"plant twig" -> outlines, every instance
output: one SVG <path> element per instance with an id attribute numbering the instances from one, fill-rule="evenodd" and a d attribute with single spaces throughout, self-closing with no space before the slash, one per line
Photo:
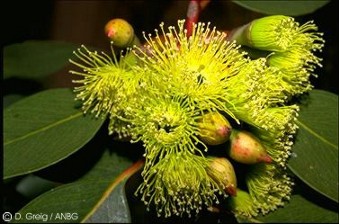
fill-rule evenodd
<path id="1" fill-rule="evenodd" d="M 187 14 L 186 22 L 185 27 L 187 31 L 187 37 L 190 37 L 192 34 L 194 24 L 198 22 L 199 16 L 202 10 L 207 6 L 210 1 L 211 0 L 190 0 L 188 7 Z"/>

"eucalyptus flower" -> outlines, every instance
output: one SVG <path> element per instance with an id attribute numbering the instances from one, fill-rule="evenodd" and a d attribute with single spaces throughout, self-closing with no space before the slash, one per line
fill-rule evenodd
<path id="1" fill-rule="evenodd" d="M 144 92 L 144 94 L 138 97 L 138 102 L 127 107 L 125 111 L 129 115 L 130 119 L 125 120 L 131 123 L 130 132 L 132 136 L 133 142 L 142 141 L 146 150 L 145 155 L 146 159 L 145 170 L 146 170 L 155 164 L 157 160 L 162 159 L 168 154 L 175 154 L 186 151 L 193 153 L 201 153 L 201 150 L 206 151 L 207 147 L 198 137 L 199 130 L 198 121 L 201 117 L 200 112 L 189 106 L 187 99 L 183 99 L 179 97 L 172 98 L 160 93 L 156 94 Z"/>
<path id="2" fill-rule="evenodd" d="M 178 21 L 178 28 L 171 26 L 165 29 L 164 24 L 160 24 L 160 31 L 155 29 L 155 36 L 143 34 L 146 42 L 143 46 L 135 46 L 125 54 L 121 54 L 119 62 L 112 49 L 113 59 L 105 53 L 92 52 L 83 47 L 74 53 L 82 62 L 70 61 L 84 71 L 70 71 L 83 79 L 73 81 L 81 85 L 75 87 L 76 99 L 83 101 L 83 112 L 93 112 L 98 116 L 109 119 L 109 134 L 118 133 L 120 138 L 128 137 L 132 143 L 142 142 L 145 149 L 145 165 L 141 174 L 143 181 L 136 192 L 150 209 L 155 207 L 158 215 L 168 217 L 172 215 L 196 214 L 205 207 L 209 207 L 220 202 L 220 195 L 229 199 L 233 213 L 250 217 L 273 211 L 289 199 L 293 183 L 285 173 L 286 161 L 290 155 L 294 136 L 298 127 L 296 123 L 299 107 L 290 103 L 292 97 L 311 89 L 309 77 L 322 60 L 313 54 L 324 46 L 320 33 L 313 32 L 318 28 L 311 22 L 300 26 L 289 16 L 269 16 L 255 21 L 237 30 L 229 39 L 236 39 L 237 43 L 228 41 L 226 34 L 218 31 L 208 23 L 198 23 L 194 25 L 191 36 L 187 37 L 187 32 L 184 28 L 185 20 Z M 206 143 L 221 144 L 228 140 L 234 123 L 238 129 L 246 126 L 247 131 L 257 137 L 254 143 L 260 142 L 260 149 L 264 149 L 270 163 L 249 165 L 249 170 L 244 179 L 248 191 L 237 190 L 237 196 L 233 196 L 237 181 L 236 172 L 229 162 L 227 170 L 214 170 L 215 166 L 225 168 L 226 163 L 214 164 L 205 155 L 209 153 Z M 237 44 L 245 44 L 252 47 L 273 52 L 266 57 L 259 57 L 253 61 Z M 227 119 L 214 119 L 216 114 L 225 115 Z M 230 178 L 221 177 L 227 171 Z M 206 119 L 209 115 L 213 115 L 212 119 Z M 201 125 L 208 122 L 208 126 Z M 215 129 L 217 133 L 210 132 Z"/>
<path id="3" fill-rule="evenodd" d="M 79 75 L 82 79 L 73 80 L 73 82 L 81 85 L 74 88 L 74 90 L 77 94 L 75 99 L 83 101 L 83 108 L 84 113 L 90 112 L 95 113 L 97 117 L 102 114 L 105 116 L 113 107 L 118 101 L 116 96 L 124 82 L 124 77 L 128 76 L 131 71 L 127 70 L 124 65 L 118 62 L 113 50 L 112 51 L 113 59 L 104 52 L 99 53 L 96 51 L 90 51 L 83 45 L 78 50 L 73 52 L 81 62 L 70 60 L 70 62 L 83 70 L 82 72 L 76 71 L 70 71 L 71 74 Z"/>
<path id="4" fill-rule="evenodd" d="M 249 193 L 243 190 L 239 189 L 237 189 L 237 194 L 234 196 L 230 197 L 228 201 L 228 205 L 235 215 L 237 217 L 242 218 L 240 217 L 250 218 L 259 214 L 258 212 L 259 212 L 257 208 L 255 208 L 253 200 Z"/>
<path id="5" fill-rule="evenodd" d="M 256 19 L 245 25 L 232 31 L 229 37 L 231 39 L 236 40 L 238 44 L 247 46 L 262 50 L 278 52 L 284 52 L 288 50 L 292 45 L 297 44 L 295 43 L 304 45 L 306 42 L 309 46 L 313 45 L 316 48 L 322 47 L 323 40 L 320 33 L 311 32 L 317 30 L 317 28 L 313 23 L 313 21 L 310 21 L 302 25 L 295 21 L 293 17 L 286 16 L 282 15 L 272 15 Z M 315 42 L 321 42 L 319 43 L 313 43 Z"/>
<path id="6" fill-rule="evenodd" d="M 124 57 L 129 55 L 130 51 L 120 55 L 120 61 L 118 61 L 111 43 L 111 48 L 112 58 L 104 52 L 90 51 L 83 45 L 78 50 L 73 52 L 80 61 L 69 60 L 71 63 L 82 69 L 82 71 L 75 71 L 71 70 L 70 73 L 80 76 L 82 79 L 73 80 L 73 82 L 80 85 L 74 88 L 74 92 L 77 93 L 75 99 L 83 101 L 82 108 L 84 114 L 88 112 L 93 113 L 98 117 L 100 116 L 104 118 L 108 116 L 110 117 L 109 133 L 111 134 L 115 132 L 122 136 L 128 135 L 125 121 L 119 120 L 125 116 L 125 108 L 136 100 L 136 95 L 138 91 L 142 91 L 142 83 L 143 83 L 141 74 L 136 73 L 132 70 L 129 62 L 131 57 Z"/>
<path id="7" fill-rule="evenodd" d="M 289 200 L 292 189 L 293 183 L 290 177 L 288 177 L 280 167 L 275 166 L 272 164 L 265 164 L 261 163 L 253 166 L 251 171 L 247 174 L 246 179 L 246 183 L 251 197 L 253 201 L 253 207 L 257 209 L 263 214 L 267 214 L 268 212 L 273 211 L 280 207 L 284 206 L 285 202 Z"/>
<path id="8" fill-rule="evenodd" d="M 283 167 L 286 165 L 286 161 L 290 156 L 293 143 L 293 138 L 298 128 L 296 122 L 298 115 L 299 107 L 296 105 L 289 105 L 291 106 L 272 107 L 262 110 L 261 114 L 258 114 L 255 120 L 256 127 L 253 127 L 251 131 L 262 140 L 262 142 L 271 158 L 281 166 Z"/>
<path id="9" fill-rule="evenodd" d="M 254 216 L 256 216 L 260 213 L 264 215 L 281 207 L 290 199 L 290 195 L 292 190 L 293 183 L 291 179 L 285 174 L 283 170 L 273 164 L 260 163 L 252 166 L 249 172 L 246 176 L 246 184 L 249 192 L 239 189 L 237 191 L 237 195 L 229 198 L 229 204 L 231 210 L 232 210 L 236 217 L 243 218 L 250 220 Z"/>
<path id="10" fill-rule="evenodd" d="M 227 88 L 224 90 L 227 95 L 227 105 L 230 111 L 239 119 L 254 126 L 258 126 L 258 123 L 265 122 L 265 117 L 261 116 L 266 108 L 284 104 L 287 98 L 284 91 L 284 87 L 281 80 L 281 77 L 277 75 L 279 71 L 277 69 L 266 67 L 266 58 L 259 58 L 261 59 L 252 60 L 245 64 L 237 74 L 227 80 Z"/>
<path id="11" fill-rule="evenodd" d="M 267 62 L 269 66 L 279 69 L 279 74 L 282 78 L 282 82 L 287 95 L 290 99 L 291 96 L 303 93 L 312 89 L 312 86 L 309 80 L 310 74 L 315 76 L 314 71 L 317 66 L 321 67 L 321 59 L 315 55 L 315 52 L 322 50 L 325 41 L 322 37 L 323 33 L 317 32 L 318 28 L 312 21 L 310 21 L 302 25 L 297 22 L 292 17 L 280 15 L 273 15 L 254 20 L 251 22 L 243 26 L 232 31 L 228 38 L 231 40 L 236 40 L 238 44 L 245 45 L 252 48 L 272 52 L 267 58 Z"/>
<path id="12" fill-rule="evenodd" d="M 282 82 L 284 83 L 285 91 L 291 96 L 304 93 L 314 88 L 310 81 L 310 76 L 318 76 L 314 73 L 317 66 L 322 67 L 320 58 L 314 55 L 313 51 L 322 49 L 319 45 L 316 49 L 309 49 L 303 44 L 292 46 L 288 51 L 282 52 L 278 52 L 271 54 L 268 58 L 268 63 L 270 67 L 274 67 L 279 69 L 282 77 Z"/>
<path id="13" fill-rule="evenodd" d="M 144 176 L 144 181 L 138 188 L 136 193 L 140 193 L 142 195 L 142 199 L 149 208 L 154 203 L 159 217 L 164 214 L 166 218 L 172 215 L 183 216 L 181 215 L 186 214 L 190 217 L 193 213 L 197 214 L 204 206 L 207 207 L 219 202 L 218 195 L 227 196 L 223 189 L 224 185 L 219 185 L 208 175 L 207 170 L 209 163 L 208 159 L 202 156 L 192 154 L 188 151 L 184 151 L 179 153 L 169 153 L 165 157 L 148 169 Z"/>
<path id="14" fill-rule="evenodd" d="M 183 98 L 187 98 L 188 102 L 191 107 L 197 107 L 201 110 L 217 110 L 226 112 L 235 119 L 235 117 L 226 105 L 227 99 L 227 95 L 225 91 L 228 79 L 236 74 L 247 61 L 243 54 L 238 51 L 239 46 L 225 40 L 225 34 L 216 30 L 216 28 L 210 28 L 208 24 L 201 23 L 195 24 L 193 32 L 188 39 L 184 27 L 185 20 L 178 21 L 178 30 L 170 25 L 167 32 L 164 30 L 164 23 L 160 25 L 161 31 L 156 30 L 156 35 L 153 39 L 151 35 L 147 36 L 144 34 L 146 41 L 146 50 L 139 48 L 138 53 L 140 59 L 145 63 L 143 69 L 148 69 L 150 72 L 152 83 L 157 89 L 165 89 L 167 94 L 171 96 L 179 96 Z"/>

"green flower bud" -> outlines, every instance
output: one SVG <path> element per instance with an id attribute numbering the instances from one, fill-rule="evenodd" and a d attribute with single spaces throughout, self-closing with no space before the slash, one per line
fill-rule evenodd
<path id="1" fill-rule="evenodd" d="M 235 172 L 233 166 L 229 160 L 225 158 L 210 157 L 210 163 L 207 169 L 207 172 L 210 177 L 220 185 L 221 185 L 226 192 L 230 195 L 236 195 L 237 181 Z"/>
<path id="2" fill-rule="evenodd" d="M 115 46 L 123 48 L 131 46 L 137 42 L 135 41 L 139 42 L 138 41 L 134 33 L 134 30 L 132 26 L 126 21 L 123 19 L 117 18 L 109 21 L 105 26 L 105 33 L 108 38 L 113 41 L 113 43 Z"/>
<path id="3" fill-rule="evenodd" d="M 229 156 L 236 161 L 241 163 L 248 164 L 255 164 L 260 162 L 271 163 L 272 161 L 271 157 L 267 154 L 265 147 L 261 144 L 260 140 L 258 139 L 252 134 L 246 131 L 243 131 L 233 130 L 231 135 L 230 138 L 231 143 L 229 151 Z"/>
<path id="4" fill-rule="evenodd" d="M 205 143 L 209 145 L 218 145 L 228 141 L 232 130 L 232 128 L 229 122 L 224 116 L 217 112 L 210 112 L 208 113 L 203 115 L 199 122 L 198 121 L 199 133 L 199 138 Z"/>

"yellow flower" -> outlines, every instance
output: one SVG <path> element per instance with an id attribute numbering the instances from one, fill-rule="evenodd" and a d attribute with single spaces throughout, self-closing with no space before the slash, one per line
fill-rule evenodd
<path id="1" fill-rule="evenodd" d="M 76 71 L 70 71 L 71 74 L 81 75 L 82 79 L 75 80 L 72 82 L 80 84 L 80 86 L 75 87 L 76 99 L 83 101 L 83 109 L 84 113 L 88 112 L 95 113 L 97 117 L 102 114 L 105 116 L 111 110 L 118 100 L 116 95 L 119 91 L 123 95 L 120 90 L 121 86 L 123 86 L 125 77 L 129 75 L 130 71 L 125 68 L 124 64 L 119 64 L 112 48 L 113 60 L 103 52 L 99 53 L 95 51 L 93 52 L 89 50 L 83 45 L 81 48 L 73 53 L 82 61 L 78 62 L 71 60 L 69 61 L 83 70 L 82 72 Z"/>
<path id="2" fill-rule="evenodd" d="M 145 149 L 145 164 L 142 174 L 144 181 L 139 187 L 137 192 L 148 207 L 155 205 L 158 215 L 170 216 L 197 213 L 204 207 L 219 203 L 218 193 L 227 198 L 224 181 L 217 181 L 209 175 L 209 160 L 205 157 L 209 149 L 202 140 L 211 133 L 202 133 L 201 121 L 205 114 L 224 114 L 230 122 L 224 124 L 223 131 L 227 127 L 245 128 L 259 139 L 273 163 L 251 165 L 244 181 L 249 192 L 239 190 L 237 197 L 231 197 L 230 201 L 236 215 L 255 216 L 259 213 L 265 214 L 283 205 L 285 200 L 289 199 L 292 183 L 284 172 L 286 161 L 290 154 L 294 135 L 298 127 L 295 122 L 299 109 L 297 105 L 291 105 L 290 101 L 293 96 L 308 91 L 311 87 L 309 77 L 321 60 L 313 54 L 324 46 L 320 33 L 315 33 L 317 27 L 310 22 L 300 26 L 290 17 L 277 15 L 259 19 L 235 31 L 230 37 L 239 43 L 263 50 L 274 51 L 270 55 L 251 60 L 246 53 L 239 50 L 240 45 L 227 41 L 226 34 L 218 31 L 209 24 L 199 23 L 194 26 L 191 37 L 187 37 L 184 27 L 185 21 L 178 21 L 178 28 L 170 26 L 166 32 L 163 24 L 160 25 L 160 31 L 156 30 L 155 37 L 144 35 L 146 42 L 144 46 L 134 48 L 121 55 L 119 62 L 112 49 L 113 60 L 104 53 L 92 52 L 83 47 L 74 53 L 82 62 L 70 61 L 84 71 L 70 71 L 83 79 L 73 81 L 81 85 L 75 88 L 76 99 L 83 101 L 83 110 L 109 119 L 109 134 L 118 133 L 119 137 L 129 137 L 132 143 L 142 142 Z M 217 139 L 218 145 L 228 139 Z"/>
<path id="3" fill-rule="evenodd" d="M 154 202 L 158 216 L 165 215 L 165 217 L 169 217 L 173 215 L 181 216 L 186 213 L 189 217 L 194 213 L 198 214 L 201 209 L 205 206 L 210 206 L 219 202 L 217 195 L 227 196 L 223 189 L 224 186 L 219 185 L 208 175 L 206 170 L 210 162 L 204 157 L 193 154 L 187 151 L 182 151 L 184 152 L 167 154 L 166 156 L 143 173 L 144 181 L 139 187 L 136 194 L 142 194 L 142 200 L 149 208 Z"/>
<path id="4" fill-rule="evenodd" d="M 282 15 L 272 15 L 256 19 L 245 25 L 241 27 L 236 29 L 230 34 L 229 39 L 236 40 L 238 44 L 248 46 L 257 49 L 268 51 L 280 52 L 284 52 L 288 50 L 296 43 L 303 44 L 308 43 L 310 48 L 322 48 L 323 39 L 321 37 L 322 33 L 315 33 L 311 31 L 317 31 L 317 27 L 313 24 L 313 20 L 300 26 L 300 24 L 291 17 Z"/>
<path id="5" fill-rule="evenodd" d="M 292 189 L 293 183 L 290 178 L 286 175 L 284 170 L 272 164 L 258 164 L 253 166 L 251 170 L 246 177 L 246 183 L 251 197 L 253 201 L 253 208 L 258 210 L 263 214 L 267 214 L 268 212 L 276 210 L 279 207 L 283 206 L 285 202 L 289 200 Z"/>
<path id="6" fill-rule="evenodd" d="M 155 38 L 148 37 L 144 34 L 147 44 L 146 50 L 138 48 L 137 54 L 143 63 L 143 69 L 149 70 L 150 79 L 155 89 L 164 89 L 166 94 L 170 96 L 178 96 L 186 99 L 191 107 L 198 107 L 201 111 L 206 109 L 211 111 L 211 108 L 228 113 L 231 117 L 235 118 L 231 111 L 226 107 L 227 97 L 225 90 L 228 85 L 228 79 L 237 74 L 241 68 L 247 61 L 242 53 L 238 51 L 238 46 L 225 40 L 225 34 L 216 30 L 216 28 L 210 28 L 209 24 L 199 23 L 194 26 L 193 34 L 187 39 L 184 27 L 184 20 L 178 22 L 179 31 L 173 27 L 169 27 L 166 33 L 162 24 L 160 25 L 161 29 L 161 34 L 157 29 Z"/>

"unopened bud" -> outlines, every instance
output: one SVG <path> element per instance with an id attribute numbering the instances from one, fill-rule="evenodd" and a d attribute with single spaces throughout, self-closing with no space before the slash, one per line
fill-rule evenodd
<path id="1" fill-rule="evenodd" d="M 205 143 L 209 145 L 218 145 L 228 141 L 232 130 L 232 128 L 229 122 L 224 116 L 217 112 L 210 112 L 208 113 L 203 115 L 203 116 L 200 120 L 198 125 L 199 127 L 199 138 Z"/>
<path id="2" fill-rule="evenodd" d="M 136 37 L 135 36 L 133 27 L 126 21 L 123 19 L 117 18 L 109 21 L 105 26 L 105 33 L 108 38 L 113 41 L 113 45 L 123 48 L 132 46 L 134 41 Z"/>
<path id="3" fill-rule="evenodd" d="M 273 162 L 272 161 L 271 157 L 267 154 L 265 147 L 261 144 L 260 140 L 258 139 L 252 134 L 246 131 L 243 131 L 233 130 L 230 139 L 231 143 L 229 151 L 229 156 L 234 160 L 241 163 L 248 164 L 253 164 L 261 162 L 269 163 Z"/>
<path id="4" fill-rule="evenodd" d="M 220 157 L 220 158 L 215 157 L 211 157 L 210 159 L 210 163 L 207 169 L 207 172 L 210 177 L 224 188 L 225 191 L 230 195 L 236 195 L 237 181 L 235 172 L 233 166 L 229 160 L 225 158 Z"/>

